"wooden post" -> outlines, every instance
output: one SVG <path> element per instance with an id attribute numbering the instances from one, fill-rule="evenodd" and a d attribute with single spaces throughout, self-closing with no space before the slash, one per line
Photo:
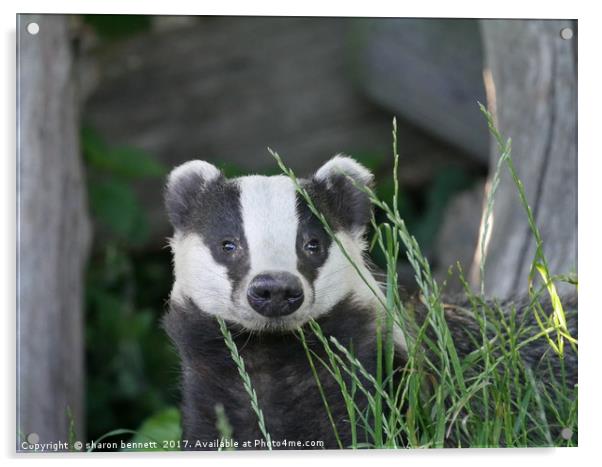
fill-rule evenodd
<path id="1" fill-rule="evenodd" d="M 18 440 L 28 439 L 41 442 L 67 442 L 70 422 L 68 411 L 72 413 L 75 431 L 79 440 L 84 434 L 84 408 L 83 395 L 84 371 L 83 304 L 84 269 L 90 238 L 90 231 L 79 142 L 78 102 L 74 87 L 72 54 L 68 31 L 68 17 L 61 15 L 19 15 L 17 27 L 18 47 L 18 279 L 17 353 L 17 420 Z M 30 22 L 37 22 L 40 28 L 37 35 L 28 34 L 26 27 Z"/>
<path id="2" fill-rule="evenodd" d="M 486 66 L 484 74 L 489 108 L 493 111 L 502 136 L 512 138 L 512 156 L 519 176 L 523 181 L 527 197 L 543 239 L 544 249 L 552 274 L 566 274 L 577 270 L 577 30 L 575 22 L 555 20 L 483 20 L 481 24 Z M 535 239 L 529 228 L 525 212 L 519 201 L 518 192 L 505 167 L 494 204 L 492 233 L 488 243 L 485 276 L 485 293 L 497 297 L 510 297 L 527 292 L 529 271 L 535 252 Z M 494 171 L 500 153 L 492 142 L 490 168 Z M 472 270 L 473 285 L 478 285 L 479 247 Z M 562 28 L 571 28 L 575 36 L 568 40 L 561 37 Z"/>

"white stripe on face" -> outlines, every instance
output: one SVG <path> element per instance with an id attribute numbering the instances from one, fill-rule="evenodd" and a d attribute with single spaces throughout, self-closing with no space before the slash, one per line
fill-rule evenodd
<path id="1" fill-rule="evenodd" d="M 296 192 L 293 182 L 286 176 L 247 176 L 239 179 L 241 209 L 244 229 L 249 251 L 251 269 L 250 274 L 251 278 L 264 271 L 287 271 L 297 275 L 296 239 L 298 224 L 298 219 L 296 207 Z"/>
<path id="2" fill-rule="evenodd" d="M 171 241 L 171 245 L 174 256 L 174 269 L 175 279 L 171 299 L 181 300 L 187 297 L 192 298 L 196 305 L 208 313 L 227 317 L 227 312 L 231 305 L 230 297 L 232 292 L 232 288 L 226 267 L 217 263 L 213 258 L 210 251 L 198 235 L 177 233 Z"/>

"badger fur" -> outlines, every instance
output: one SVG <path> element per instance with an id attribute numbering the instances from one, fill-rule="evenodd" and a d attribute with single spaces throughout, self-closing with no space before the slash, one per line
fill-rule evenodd
<path id="1" fill-rule="evenodd" d="M 288 177 L 255 175 L 228 179 L 213 165 L 202 161 L 190 161 L 174 169 L 169 176 L 165 194 L 167 212 L 175 231 L 170 243 L 173 252 L 175 280 L 170 298 L 170 308 L 164 319 L 164 325 L 181 358 L 183 449 L 215 449 L 218 437 L 216 406 L 222 405 L 239 450 L 265 448 L 255 413 L 215 317 L 225 320 L 243 359 L 265 418 L 265 423 L 272 440 L 292 442 L 281 447 L 299 449 L 340 447 L 331 425 L 334 421 L 342 447 L 351 445 L 352 437 L 346 407 L 337 382 L 322 365 L 315 365 L 322 388 L 320 392 L 298 332 L 303 332 L 308 346 L 317 357 L 327 360 L 323 344 L 306 328 L 309 320 L 316 320 L 325 336 L 335 338 L 355 355 L 369 373 L 376 373 L 376 322 L 379 311 L 379 286 L 365 260 L 365 230 L 371 216 L 371 205 L 367 195 L 355 185 L 371 185 L 373 176 L 369 171 L 351 158 L 336 155 L 311 177 L 299 181 L 333 229 L 337 239 L 360 270 L 359 274 L 310 210 Z M 471 319 L 450 309 L 447 318 L 456 345 L 462 355 L 474 350 L 471 331 L 478 336 L 477 326 Z M 401 369 L 406 359 L 406 345 L 402 333 L 396 329 L 394 366 Z M 543 361 L 545 347 L 532 345 L 525 350 L 526 359 L 535 366 Z M 415 301 L 417 323 L 425 318 L 424 307 Z M 569 377 L 576 381 L 576 364 L 571 353 Z M 355 400 L 360 410 L 368 405 L 359 391 Z M 323 395 L 327 399 L 332 421 L 324 407 Z M 357 441 L 362 443 L 364 434 L 359 432 Z"/>

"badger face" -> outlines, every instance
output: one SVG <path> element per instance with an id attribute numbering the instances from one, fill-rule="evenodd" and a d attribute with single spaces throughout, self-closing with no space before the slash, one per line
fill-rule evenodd
<path id="1" fill-rule="evenodd" d="M 251 330 L 291 330 L 329 311 L 336 304 L 344 298 L 371 303 L 376 299 L 364 280 L 373 280 L 363 261 L 365 224 L 369 221 L 371 211 L 369 199 L 355 184 L 371 184 L 373 174 L 349 157 L 336 156 L 319 169 L 312 178 L 300 181 L 317 207 L 325 216 L 345 251 L 361 269 L 363 279 L 310 210 L 290 179 L 284 176 L 250 176 L 228 179 L 214 166 L 204 161 L 190 161 L 174 169 L 169 176 L 165 194 L 167 211 L 175 233 L 170 243 L 173 251 L 175 279 L 171 299 L 177 302 L 192 301 L 200 311 L 221 317 Z"/>

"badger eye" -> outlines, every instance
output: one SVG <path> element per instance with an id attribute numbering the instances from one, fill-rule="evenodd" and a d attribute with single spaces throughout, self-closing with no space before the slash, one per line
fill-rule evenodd
<path id="1" fill-rule="evenodd" d="M 320 250 L 320 242 L 316 239 L 310 239 L 304 246 L 304 250 L 309 253 L 312 254 L 318 253 Z"/>
<path id="2" fill-rule="evenodd" d="M 226 240 L 222 242 L 222 250 L 227 253 L 231 253 L 235 251 L 237 249 L 237 245 L 233 242 L 228 240 Z"/>

